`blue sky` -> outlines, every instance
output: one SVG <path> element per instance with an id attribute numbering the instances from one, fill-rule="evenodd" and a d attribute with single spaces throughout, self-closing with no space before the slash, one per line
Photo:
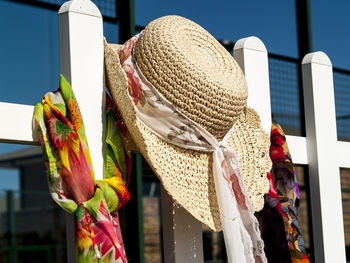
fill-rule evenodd
<path id="1" fill-rule="evenodd" d="M 13 102 L 32 105 L 41 99 L 44 94 L 57 88 L 59 69 L 58 33 L 57 16 L 56 12 L 0 0 L 0 101 Z M 240 38 L 254 35 L 260 38 L 265 44 L 269 52 L 295 57 L 297 56 L 297 40 L 295 10 L 294 1 L 280 0 L 261 1 L 257 0 L 233 1 L 194 1 L 182 0 L 172 1 L 150 0 L 135 0 L 135 8 L 136 24 L 144 26 L 153 19 L 165 15 L 174 14 L 183 16 L 196 22 L 206 29 L 217 38 L 236 41 Z M 350 70 L 350 36 L 348 32 L 350 25 L 350 17 L 348 13 L 350 9 L 350 0 L 311 0 L 311 14 L 313 47 L 314 51 L 321 50 L 328 54 L 334 66 Z M 17 188 L 16 172 L 0 170 L 0 188 Z M 118 42 L 118 26 L 110 23 L 104 23 L 105 36 L 109 42 Z M 24 147 L 16 145 L 0 144 L 0 154 Z"/>

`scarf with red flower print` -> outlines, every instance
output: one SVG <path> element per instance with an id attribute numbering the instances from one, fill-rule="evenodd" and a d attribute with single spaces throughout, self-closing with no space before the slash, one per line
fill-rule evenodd
<path id="1" fill-rule="evenodd" d="M 75 234 L 77 262 L 82 263 L 105 262 L 127 262 L 117 211 L 129 200 L 130 195 L 126 187 L 130 176 L 131 161 L 130 152 L 125 151 L 123 140 L 126 136 L 126 129 L 111 98 L 107 95 L 107 105 L 106 109 L 107 121 L 106 152 L 104 167 L 106 178 L 95 182 L 93 169 L 83 122 L 77 102 L 70 85 L 61 74 L 60 79 L 60 88 L 55 92 L 50 92 L 45 95 L 41 103 L 35 104 L 33 122 L 34 131 L 42 146 L 44 160 L 50 193 L 55 202 L 68 212 L 74 214 L 75 220 Z"/>
<path id="2" fill-rule="evenodd" d="M 265 252 L 269 263 L 310 263 L 307 256 L 304 241 L 297 217 L 299 208 L 299 190 L 294 167 L 287 143 L 286 138 L 281 126 L 277 123 L 273 121 L 270 138 L 271 140 L 270 153 L 270 157 L 273 163 L 272 171 L 267 175 L 270 183 L 270 190 L 265 196 L 265 204 L 264 209 L 256 214 L 258 220 L 265 246 Z"/>

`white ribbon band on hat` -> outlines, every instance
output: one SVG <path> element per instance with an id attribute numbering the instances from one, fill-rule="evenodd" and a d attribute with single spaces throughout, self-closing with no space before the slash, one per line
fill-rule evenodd
<path id="1" fill-rule="evenodd" d="M 267 262 L 263 248 L 264 246 L 261 238 L 257 220 L 253 214 L 241 175 L 238 159 L 232 147 L 228 146 L 226 142 L 230 135 L 231 129 L 226 135 L 222 141 L 218 142 L 214 136 L 196 123 L 189 119 L 175 108 L 168 100 L 164 98 L 144 76 L 133 59 L 132 52 L 139 35 L 136 35 L 123 45 L 119 50 L 119 54 L 123 68 L 129 80 L 129 93 L 134 101 L 136 112 L 136 117 L 149 129 L 163 140 L 167 142 L 186 149 L 205 151 L 213 153 L 213 174 L 219 207 L 227 254 L 229 262 L 251 263 L 256 262 Z"/>

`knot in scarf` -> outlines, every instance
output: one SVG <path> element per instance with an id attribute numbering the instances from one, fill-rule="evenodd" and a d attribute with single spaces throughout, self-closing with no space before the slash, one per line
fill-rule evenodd
<path id="1" fill-rule="evenodd" d="M 107 123 L 106 150 L 104 168 L 105 179 L 95 181 L 94 174 L 83 121 L 76 98 L 70 85 L 61 74 L 60 79 L 60 88 L 55 92 L 50 92 L 45 95 L 41 103 L 37 103 L 34 108 L 33 124 L 34 132 L 41 143 L 50 193 L 55 202 L 68 212 L 74 214 L 75 220 L 75 229 L 77 261 L 86 263 L 99 262 L 127 262 L 119 223 L 118 210 L 129 200 L 130 195 L 126 187 L 129 179 L 131 164 L 130 154 L 125 151 L 123 145 L 123 139 L 126 135 L 126 130 L 111 99 L 107 96 Z"/>

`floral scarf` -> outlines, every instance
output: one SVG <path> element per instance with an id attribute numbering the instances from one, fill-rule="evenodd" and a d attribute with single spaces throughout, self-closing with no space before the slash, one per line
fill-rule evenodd
<path id="1" fill-rule="evenodd" d="M 265 250 L 269 263 L 310 263 L 306 254 L 305 245 L 297 217 L 299 208 L 299 190 L 294 167 L 287 143 L 285 135 L 281 127 L 278 123 L 274 122 L 271 129 L 271 136 L 270 157 L 273 162 L 272 172 L 267 175 L 270 182 L 270 190 L 265 196 L 265 204 L 264 209 L 256 214 L 258 218 L 265 245 Z"/>
<path id="2" fill-rule="evenodd" d="M 108 95 L 106 104 L 107 124 L 106 152 L 104 165 L 105 173 L 105 179 L 95 182 L 93 169 L 83 122 L 77 102 L 70 85 L 61 74 L 60 79 L 60 88 L 55 92 L 50 92 L 45 95 L 41 103 L 35 104 L 33 120 L 34 133 L 41 143 L 50 193 L 55 202 L 68 212 L 75 215 L 75 235 L 77 262 L 82 263 L 104 262 L 123 263 L 127 262 L 117 211 L 129 200 L 130 195 L 126 187 L 129 179 L 131 164 L 130 153 L 125 151 L 123 145 L 123 139 L 126 135 L 126 129 L 112 101 Z"/>

